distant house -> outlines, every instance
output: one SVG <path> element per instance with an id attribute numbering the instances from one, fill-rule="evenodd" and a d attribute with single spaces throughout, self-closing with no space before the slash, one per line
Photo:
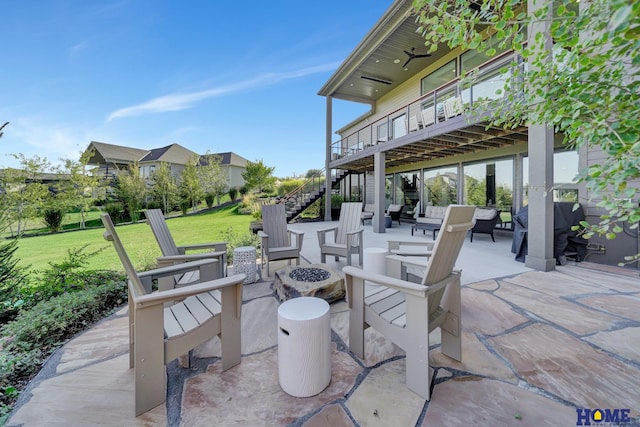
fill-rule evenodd
<path id="1" fill-rule="evenodd" d="M 140 168 L 140 172 L 145 179 L 150 178 L 158 166 L 163 162 L 169 164 L 173 175 L 178 179 L 188 161 L 198 154 L 178 144 L 174 144 L 164 147 L 147 150 L 92 141 L 84 152 L 91 152 L 88 164 L 97 166 L 93 173 L 108 180 L 114 178 L 120 173 L 127 171 L 129 166 L 137 162 Z M 228 187 L 240 187 L 245 184 L 241 175 L 245 168 L 247 160 L 231 151 L 223 153 L 213 153 L 221 157 L 221 167 L 227 171 L 228 181 Z"/>
<path id="2" fill-rule="evenodd" d="M 248 160 L 232 152 L 225 152 L 223 153 L 214 153 L 215 155 L 220 156 L 220 165 L 228 178 L 228 188 L 241 188 L 245 183 L 242 174 L 246 167 Z M 204 158 L 201 158 L 201 163 L 203 162 Z"/>

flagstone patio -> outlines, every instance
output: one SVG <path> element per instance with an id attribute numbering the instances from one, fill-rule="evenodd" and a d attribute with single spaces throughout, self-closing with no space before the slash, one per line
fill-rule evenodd
<path id="1" fill-rule="evenodd" d="M 332 378 L 328 387 L 318 395 L 307 398 L 290 397 L 278 385 L 276 323 L 279 300 L 271 287 L 273 276 L 245 286 L 242 319 L 242 364 L 221 373 L 217 341 L 196 349 L 191 369 L 180 368 L 176 360 L 169 366 L 167 402 L 135 419 L 133 415 L 133 374 L 128 368 L 128 340 L 126 307 L 80 335 L 54 354 L 26 392 L 6 425 L 58 425 L 282 426 L 465 426 L 469 425 L 514 426 L 576 426 L 578 409 L 629 409 L 633 420 L 620 425 L 640 426 L 640 279 L 638 271 L 583 262 L 558 266 L 555 271 L 545 273 L 528 270 L 509 253 L 510 234 L 498 235 L 496 244 L 480 238 L 465 242 L 458 264 L 463 268 L 462 304 L 463 346 L 462 362 L 455 361 L 439 353 L 439 332 L 434 330 L 430 357 L 435 376 L 431 401 L 425 401 L 404 386 L 404 352 L 370 328 L 366 331 L 365 360 L 360 360 L 348 351 L 348 309 L 344 300 L 331 304 L 332 345 Z M 365 231 L 366 245 L 384 247 L 387 239 L 410 236 L 410 226 L 405 224 L 380 235 Z M 318 262 L 314 237 L 317 224 L 294 225 L 305 232 L 303 254 L 307 264 Z M 278 261 L 271 266 L 273 273 L 288 264 Z M 345 264 L 332 262 L 335 268 Z"/>

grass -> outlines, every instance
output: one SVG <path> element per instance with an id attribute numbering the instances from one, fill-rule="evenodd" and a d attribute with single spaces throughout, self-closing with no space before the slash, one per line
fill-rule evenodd
<path id="1" fill-rule="evenodd" d="M 49 231 L 41 217 L 36 219 L 32 219 L 23 224 L 23 232 L 28 233 L 45 233 Z M 81 216 L 79 212 L 73 212 L 71 213 L 66 213 L 63 220 L 62 227 L 63 230 L 79 229 L 80 218 Z M 97 210 L 92 210 L 85 213 L 85 223 L 87 227 L 94 226 L 98 223 L 100 223 L 99 216 L 101 212 Z M 0 235 L 3 237 L 9 237 L 11 234 L 9 228 Z M 17 229 L 17 223 L 13 223 L 12 226 L 14 233 Z"/>
<path id="2" fill-rule="evenodd" d="M 20 260 L 19 265 L 34 270 L 45 270 L 51 262 L 59 263 L 67 257 L 67 250 L 86 246 L 85 253 L 103 249 L 98 255 L 90 258 L 88 269 L 104 269 L 122 271 L 122 266 L 111 244 L 103 239 L 104 228 L 52 234 L 34 237 L 27 237 L 20 239 L 15 257 Z M 232 228 L 235 234 L 249 233 L 249 223 L 254 219 L 249 215 L 239 215 L 235 204 L 227 207 L 198 214 L 166 219 L 167 223 L 177 245 L 224 241 L 228 229 Z M 155 257 L 162 255 L 150 228 L 145 222 L 118 226 L 117 231 L 135 267 L 141 269 L 155 264 Z"/>

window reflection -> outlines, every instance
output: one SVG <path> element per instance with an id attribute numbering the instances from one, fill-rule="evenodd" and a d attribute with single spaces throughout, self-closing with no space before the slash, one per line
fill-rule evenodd
<path id="1" fill-rule="evenodd" d="M 577 176 L 579 171 L 578 166 L 579 157 L 577 151 L 572 150 L 570 151 L 563 151 L 554 153 L 553 162 L 554 185 L 553 186 L 553 201 L 565 201 L 578 202 L 578 197 Z M 523 206 L 528 205 L 529 179 L 529 162 L 528 157 L 523 157 Z"/>
<path id="2" fill-rule="evenodd" d="M 510 212 L 513 202 L 513 188 L 514 181 L 513 176 L 514 164 L 513 159 L 506 159 L 502 160 L 491 160 L 480 163 L 465 165 L 463 169 L 464 173 L 464 188 L 463 203 L 478 206 L 493 206 L 505 212 Z"/>
<path id="3" fill-rule="evenodd" d="M 425 205 L 442 206 L 447 206 L 451 204 L 457 203 L 457 191 L 458 183 L 457 168 L 453 166 L 427 170 L 424 171 L 424 193 Z"/>

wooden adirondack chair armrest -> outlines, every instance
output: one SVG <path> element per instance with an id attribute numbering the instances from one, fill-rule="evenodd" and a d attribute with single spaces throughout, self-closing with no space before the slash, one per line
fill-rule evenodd
<path id="1" fill-rule="evenodd" d="M 362 237 L 364 229 L 363 227 L 359 227 L 361 228 L 355 230 L 346 232 L 347 247 L 355 246 L 359 246 L 353 244 L 353 241 L 356 240 L 356 237 L 359 237 L 358 242 L 358 244 L 362 244 Z"/>
<path id="2" fill-rule="evenodd" d="M 426 268 L 428 264 L 430 254 L 428 255 L 411 256 L 399 255 L 391 254 L 393 255 L 387 255 L 386 259 L 389 260 L 401 263 L 402 265 L 407 266 Z"/>
<path id="3" fill-rule="evenodd" d="M 398 255 L 408 257 L 430 257 L 434 253 L 426 248 L 415 247 L 417 248 L 410 248 L 392 249 L 388 252 L 393 255 Z"/>
<path id="4" fill-rule="evenodd" d="M 174 264 L 138 273 L 139 279 L 149 279 L 153 280 L 158 278 L 180 274 L 190 271 L 196 270 L 200 270 L 202 267 L 217 263 L 217 260 L 213 259 L 203 259 L 186 263 Z"/>
<path id="5" fill-rule="evenodd" d="M 209 260 L 212 262 L 218 262 L 219 258 L 226 256 L 226 252 L 208 252 L 204 253 L 188 254 L 181 255 L 177 255 L 163 256 L 157 257 L 158 265 L 162 266 L 193 261 L 205 260 Z"/>
<path id="6" fill-rule="evenodd" d="M 357 229 L 352 231 L 348 231 L 346 232 L 347 236 L 351 235 L 352 236 L 358 234 L 362 235 L 364 229 L 365 228 L 361 227 Z"/>
<path id="7" fill-rule="evenodd" d="M 262 230 L 260 230 L 256 233 L 261 240 L 262 257 L 264 254 L 265 248 L 269 247 L 268 241 L 269 237 L 269 235 Z"/>
<path id="8" fill-rule="evenodd" d="M 388 249 L 390 253 L 395 253 L 392 251 L 404 251 L 400 248 L 403 246 L 412 246 L 425 247 L 426 250 L 431 251 L 436 242 L 432 241 L 422 241 L 418 240 L 414 241 L 408 241 L 388 240 Z"/>
<path id="9" fill-rule="evenodd" d="M 326 233 L 333 231 L 334 233 L 334 240 L 337 233 L 338 226 L 322 229 L 317 230 L 317 234 L 318 238 L 320 244 L 324 244 L 326 241 Z"/>
<path id="10" fill-rule="evenodd" d="M 351 266 L 347 266 L 342 269 L 346 276 L 347 295 L 351 295 L 352 291 L 352 283 L 353 277 L 371 282 L 377 285 L 380 285 L 395 289 L 405 293 L 411 294 L 420 297 L 426 297 L 429 289 L 428 287 L 418 284 L 391 277 L 378 273 L 367 271 Z M 349 308 L 351 308 L 353 298 L 349 297 Z"/>
<path id="11" fill-rule="evenodd" d="M 303 237 L 304 233 L 305 232 L 302 232 L 294 230 L 288 230 L 288 232 L 297 236 Z"/>
<path id="12" fill-rule="evenodd" d="M 211 242 L 207 243 L 195 244 L 177 246 L 179 252 L 183 254 L 187 251 L 193 250 L 197 250 L 212 249 L 217 252 L 226 252 L 227 242 Z"/>
<path id="13" fill-rule="evenodd" d="M 294 235 L 296 240 L 296 245 L 299 251 L 300 249 L 301 251 L 303 241 L 304 233 L 304 232 L 297 231 L 293 230 L 288 230 L 289 236 L 291 242 L 291 235 Z"/>
<path id="14" fill-rule="evenodd" d="M 132 295 L 133 301 L 137 308 L 149 307 L 167 302 L 184 299 L 191 296 L 231 286 L 239 285 L 240 293 L 239 299 L 241 304 L 242 283 L 246 277 L 243 273 L 231 276 L 213 280 L 184 287 L 167 290 L 144 295 Z"/>

